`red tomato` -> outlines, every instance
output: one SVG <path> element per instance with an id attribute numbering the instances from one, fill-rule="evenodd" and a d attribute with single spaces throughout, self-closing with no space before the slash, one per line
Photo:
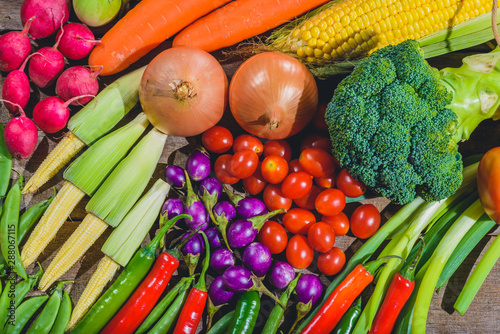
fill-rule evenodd
<path id="1" fill-rule="evenodd" d="M 268 247 L 272 254 L 278 254 L 285 250 L 288 240 L 288 236 L 286 231 L 284 227 L 280 224 L 274 221 L 265 222 L 258 235 L 258 240 L 260 242 Z"/>
<path id="2" fill-rule="evenodd" d="M 263 156 L 266 157 L 270 155 L 275 155 L 283 157 L 285 160 L 290 161 L 292 156 L 292 150 L 288 142 L 284 140 L 268 140 L 264 145 L 263 152 Z"/>
<path id="3" fill-rule="evenodd" d="M 238 182 L 239 178 L 233 176 L 230 172 L 230 166 L 232 157 L 233 156 L 229 154 L 225 154 L 218 157 L 214 165 L 214 172 L 216 176 L 219 180 L 220 181 L 225 184 L 234 184 Z"/>
<path id="4" fill-rule="evenodd" d="M 268 182 L 273 184 L 277 184 L 283 181 L 288 174 L 288 162 L 283 158 L 279 156 L 271 155 L 264 158 L 261 165 L 261 170 L 263 178 Z"/>
<path id="5" fill-rule="evenodd" d="M 289 174 L 283 181 L 281 185 L 281 189 L 284 195 L 292 199 L 297 199 L 306 196 L 310 191 L 312 187 L 312 180 L 310 176 L 306 172 L 300 171 L 302 172 L 297 172 Z"/>
<path id="6" fill-rule="evenodd" d="M 230 149 L 233 144 L 233 137 L 231 133 L 228 129 L 221 126 L 215 126 L 205 131 L 202 135 L 202 143 L 205 148 L 209 151 L 215 153 L 222 153 L 226 152 Z"/>
<path id="7" fill-rule="evenodd" d="M 380 214 L 376 207 L 372 204 L 363 204 L 354 210 L 351 216 L 350 223 L 351 230 L 353 234 L 357 237 L 361 239 L 365 239 L 370 237 L 377 231 L 380 226 L 381 218 Z"/>
<path id="8" fill-rule="evenodd" d="M 248 134 L 242 134 L 234 139 L 233 146 L 233 152 L 235 153 L 242 150 L 247 149 L 253 150 L 259 156 L 261 156 L 263 152 L 263 145 L 261 141 L 256 137 Z"/>
<path id="9" fill-rule="evenodd" d="M 324 222 L 317 222 L 310 227 L 307 235 L 309 243 L 311 247 L 319 252 L 324 253 L 330 250 L 334 246 L 335 240 L 335 234 L 333 230 L 330 225 Z"/>
<path id="10" fill-rule="evenodd" d="M 346 261 L 345 253 L 338 247 L 334 247 L 327 252 L 319 255 L 317 261 L 318 269 L 324 274 L 328 276 L 334 275 L 340 272 L 344 266 Z"/>
<path id="11" fill-rule="evenodd" d="M 333 173 L 332 175 L 324 177 L 314 177 L 314 180 L 316 184 L 320 187 L 324 189 L 332 188 L 335 187 L 336 176 Z"/>
<path id="12" fill-rule="evenodd" d="M 340 190 L 333 188 L 329 188 L 331 189 L 326 189 L 321 192 L 316 198 L 315 203 L 315 208 L 320 214 L 328 216 L 332 216 L 342 212 L 345 207 L 346 203 L 346 198 L 344 194 Z"/>
<path id="13" fill-rule="evenodd" d="M 302 171 L 304 171 L 300 165 L 299 161 L 298 159 L 294 159 L 290 161 L 289 160 L 288 166 L 289 164 L 289 173 L 297 172 Z"/>
<path id="14" fill-rule="evenodd" d="M 315 223 L 316 223 L 316 219 L 313 213 L 307 210 L 300 208 L 293 208 L 283 215 L 283 223 L 286 229 L 290 232 L 296 234 L 300 234 L 307 235 L 310 227 Z"/>
<path id="15" fill-rule="evenodd" d="M 295 204 L 301 208 L 308 210 L 314 210 L 315 208 L 315 201 L 317 197 L 322 191 L 322 189 L 315 185 L 313 185 L 309 193 L 305 196 L 294 200 Z"/>
<path id="16" fill-rule="evenodd" d="M 316 112 L 311 122 L 318 129 L 323 131 L 327 131 L 328 130 L 328 126 L 326 123 L 325 118 L 325 114 L 327 107 L 328 103 L 327 101 L 323 101 L 318 104 L 318 107 Z"/>
<path id="17" fill-rule="evenodd" d="M 366 192 L 366 186 L 362 183 L 356 180 L 348 173 L 347 169 L 343 168 L 339 173 L 336 180 L 337 184 L 337 188 L 341 190 L 345 195 L 345 196 L 354 198 L 358 197 L 362 195 Z"/>
<path id="18" fill-rule="evenodd" d="M 264 179 L 261 172 L 261 162 L 259 161 L 257 168 L 254 173 L 254 174 L 249 177 L 242 180 L 243 185 L 245 189 L 249 194 L 254 195 L 258 194 L 263 191 L 267 183 Z"/>
<path id="19" fill-rule="evenodd" d="M 310 245 L 306 237 L 302 235 L 298 234 L 291 237 L 286 248 L 286 257 L 289 264 L 293 267 L 297 269 L 303 269 L 308 267 L 312 263 L 314 256 L 314 251 Z"/>
<path id="20" fill-rule="evenodd" d="M 336 215 L 332 216 L 322 216 L 321 221 L 322 221 L 329 224 L 334 231 L 336 236 L 341 236 L 346 235 L 349 230 L 349 220 L 347 216 L 344 212 L 341 212 Z"/>
<path id="21" fill-rule="evenodd" d="M 249 177 L 255 172 L 259 164 L 259 158 L 257 154 L 251 150 L 247 149 L 245 150 L 239 151 L 234 154 L 231 159 L 230 168 L 229 172 L 234 176 L 241 179 Z"/>
<path id="22" fill-rule="evenodd" d="M 310 134 L 303 139 L 300 146 L 300 151 L 303 151 L 310 148 L 316 148 L 321 149 L 330 154 L 331 154 L 332 150 L 332 146 L 330 138 L 328 136 L 320 134 Z"/>
<path id="23" fill-rule="evenodd" d="M 325 177 L 331 175 L 335 171 L 335 167 L 333 158 L 330 154 L 323 150 L 318 148 L 310 148 L 301 152 L 299 159 L 300 166 L 308 173 L 316 177 Z"/>
<path id="24" fill-rule="evenodd" d="M 264 190 L 263 196 L 263 200 L 267 208 L 272 211 L 283 208 L 288 211 L 293 203 L 292 199 L 287 198 L 281 191 L 280 187 L 276 185 L 272 184 L 268 184 Z"/>

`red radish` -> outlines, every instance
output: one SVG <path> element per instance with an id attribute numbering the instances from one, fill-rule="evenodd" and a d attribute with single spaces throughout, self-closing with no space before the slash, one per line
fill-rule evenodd
<path id="1" fill-rule="evenodd" d="M 65 102 L 59 98 L 54 96 L 48 97 L 42 100 L 34 107 L 33 114 L 33 118 L 37 126 L 43 131 L 47 133 L 55 133 L 65 128 L 69 118 L 70 113 L 68 107 L 70 103 L 80 98 L 90 96 L 88 95 L 81 95 L 73 98 Z"/>
<path id="2" fill-rule="evenodd" d="M 33 22 L 29 31 L 33 38 L 45 38 L 55 33 L 60 26 L 68 20 L 69 14 L 68 6 L 66 0 L 24 0 L 21 9 L 21 20 L 23 24 L 30 18 L 36 16 L 36 18 Z"/>
<path id="3" fill-rule="evenodd" d="M 103 67 L 96 71 L 93 71 L 86 67 L 82 66 L 75 66 L 67 69 L 60 75 L 57 81 L 55 90 L 57 95 L 63 100 L 66 101 L 74 97 L 83 95 L 94 96 L 99 92 L 99 84 L 97 78 Z M 75 105 L 84 105 L 90 101 L 93 97 L 86 97 L 74 101 L 70 104 Z"/>
<path id="4" fill-rule="evenodd" d="M 78 60 L 88 56 L 94 46 L 101 43 L 101 40 L 96 40 L 90 29 L 86 26 L 80 23 L 69 23 L 64 26 L 64 29 L 59 31 L 56 38 L 59 39 L 62 33 L 62 37 L 59 46 L 59 50 L 67 59 Z"/>
<path id="5" fill-rule="evenodd" d="M 0 71 L 9 72 L 19 68 L 31 51 L 31 43 L 28 34 L 31 25 L 35 17 L 31 17 L 26 23 L 22 31 L 12 31 L 0 36 Z"/>
<path id="6" fill-rule="evenodd" d="M 39 88 L 45 88 L 53 84 L 64 69 L 65 62 L 63 54 L 57 49 L 60 42 L 60 37 L 53 47 L 43 47 L 36 52 L 39 54 L 33 57 L 29 64 L 29 76 L 32 82 L 34 82 Z"/>
<path id="7" fill-rule="evenodd" d="M 24 61 L 20 68 L 9 73 L 5 79 L 2 88 L 2 98 L 7 101 L 3 103 L 9 111 L 11 116 L 16 116 L 19 112 L 19 108 L 15 106 L 17 103 L 23 110 L 29 102 L 30 96 L 30 85 L 29 80 L 27 76 L 24 71 L 26 65 L 29 58 L 30 58 L 37 53 L 34 53 L 27 57 Z"/>
<path id="8" fill-rule="evenodd" d="M 21 160 L 26 159 L 32 155 L 37 145 L 38 131 L 34 122 L 30 119 L 26 117 L 24 112 L 20 105 L 15 105 L 19 109 L 21 115 L 10 120 L 5 127 L 4 132 L 4 139 L 7 149 L 14 158 Z"/>

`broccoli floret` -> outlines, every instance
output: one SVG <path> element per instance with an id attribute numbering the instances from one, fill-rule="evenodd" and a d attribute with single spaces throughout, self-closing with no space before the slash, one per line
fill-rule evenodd
<path id="1" fill-rule="evenodd" d="M 333 154 L 352 176 L 380 194 L 399 204 L 405 204 L 420 196 L 428 201 L 441 200 L 453 194 L 462 182 L 462 162 L 457 143 L 467 138 L 475 127 L 485 118 L 499 118 L 498 108 L 500 103 L 495 92 L 500 92 L 500 71 L 491 57 L 498 59 L 500 52 L 493 51 L 488 58 L 464 58 L 464 65 L 457 69 L 436 70 L 426 62 L 416 41 L 406 41 L 398 45 L 382 48 L 359 62 L 351 74 L 339 84 L 325 114 L 333 147 Z M 477 66 L 487 62 L 485 66 Z"/>

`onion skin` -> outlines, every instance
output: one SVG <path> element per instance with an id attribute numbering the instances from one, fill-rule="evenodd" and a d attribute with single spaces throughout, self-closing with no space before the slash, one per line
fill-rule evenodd
<path id="1" fill-rule="evenodd" d="M 198 135 L 212 127 L 221 119 L 227 104 L 228 86 L 227 76 L 218 61 L 208 53 L 199 49 L 187 47 L 175 47 L 164 51 L 154 58 L 147 67 L 141 81 L 139 92 L 140 101 L 143 109 L 149 120 L 157 129 L 169 135 L 186 137 Z"/>
<path id="2" fill-rule="evenodd" d="M 234 74 L 229 90 L 229 103 L 232 114 L 241 127 L 248 132 L 261 138 L 272 139 L 282 139 L 287 138 L 301 131 L 312 119 L 317 110 L 318 100 L 318 91 L 314 78 L 307 68 L 299 61 L 290 56 L 273 52 L 265 52 L 252 57 L 243 63 Z"/>

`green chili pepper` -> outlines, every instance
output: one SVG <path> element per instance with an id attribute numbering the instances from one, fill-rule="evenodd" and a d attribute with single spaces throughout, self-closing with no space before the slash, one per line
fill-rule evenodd
<path id="1" fill-rule="evenodd" d="M 19 178 L 9 191 L 6 198 L 3 212 L 0 221 L 0 245 L 3 256 L 7 261 L 8 266 L 18 275 L 27 280 L 27 275 L 20 257 L 17 239 L 20 207 L 22 183 L 23 183 L 23 178 L 21 174 L 19 174 Z"/>
<path id="2" fill-rule="evenodd" d="M 231 320 L 227 333 L 232 334 L 240 334 L 252 333 L 257 320 L 260 308 L 260 297 L 258 291 L 247 291 L 242 294 L 238 300 L 233 318 Z"/>
<path id="3" fill-rule="evenodd" d="M 285 309 L 278 304 L 276 304 L 270 314 L 266 322 L 262 333 L 266 334 L 270 333 L 274 334 L 277 333 L 279 326 L 284 315 Z M 286 306 L 291 295 L 295 289 L 297 282 L 301 275 L 300 272 L 295 279 L 289 283 L 286 290 L 282 294 L 280 297 L 280 301 Z"/>
<path id="4" fill-rule="evenodd" d="M 65 330 L 70 319 L 72 309 L 71 300 L 68 292 L 64 290 L 61 303 L 53 326 L 51 330 L 50 329 L 50 334 L 64 334 Z"/>
<path id="5" fill-rule="evenodd" d="M 208 334 L 225 334 L 234 315 L 235 311 L 234 310 L 227 313 L 214 324 L 207 333 Z"/>
<path id="6" fill-rule="evenodd" d="M 148 273 L 154 262 L 156 257 L 156 252 L 159 246 L 160 241 L 168 230 L 174 225 L 177 220 L 186 218 L 191 219 L 191 216 L 183 214 L 173 218 L 166 223 L 148 245 L 138 250 L 111 286 L 97 301 L 77 325 L 73 329 L 71 333 L 76 334 L 80 333 L 87 334 L 98 333 L 117 312 L 130 296 Z"/>
<path id="7" fill-rule="evenodd" d="M 194 275 L 189 277 L 183 277 L 169 292 L 154 308 L 136 331 L 135 334 L 141 334 L 145 332 L 154 325 L 157 320 L 164 314 L 166 309 L 172 304 L 172 302 L 179 292 L 186 284 L 190 285 L 194 278 Z"/>
<path id="8" fill-rule="evenodd" d="M 9 184 L 11 174 L 12 162 L 12 157 L 7 148 L 4 139 L 4 128 L 0 123 L 0 198 L 3 198 L 7 192 Z M 1 204 L 0 206 L 0 214 L 1 212 Z"/>
<path id="9" fill-rule="evenodd" d="M 174 323 L 174 322 L 178 317 L 187 298 L 190 288 L 191 282 L 187 283 L 179 290 L 179 294 L 167 310 L 154 326 L 147 334 L 163 334 L 167 333 Z"/>
<path id="10" fill-rule="evenodd" d="M 358 298 L 351 306 L 346 312 L 339 322 L 335 328 L 332 333 L 335 334 L 348 334 L 352 333 L 360 316 L 362 311 L 362 307 L 361 298 Z"/>
<path id="11" fill-rule="evenodd" d="M 63 294 L 62 289 L 63 285 L 68 281 L 64 281 L 57 283 L 56 288 L 54 288 L 50 297 L 40 314 L 34 322 L 27 332 L 27 334 L 45 334 L 49 333 L 55 322 L 60 308 Z"/>
<path id="12" fill-rule="evenodd" d="M 28 322 L 33 315 L 49 297 L 47 295 L 43 296 L 32 297 L 24 302 L 16 309 L 15 316 L 15 321 L 11 322 L 8 322 L 4 330 L 3 334 L 17 334 L 21 333 L 24 327 Z"/>

